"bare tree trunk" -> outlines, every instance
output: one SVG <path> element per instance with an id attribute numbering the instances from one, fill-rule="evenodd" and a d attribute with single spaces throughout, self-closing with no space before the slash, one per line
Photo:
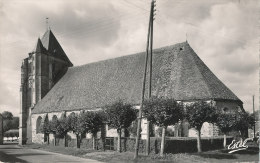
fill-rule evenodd
<path id="1" fill-rule="evenodd" d="M 163 156 L 164 154 L 165 142 L 165 138 L 166 128 L 168 127 L 163 127 L 162 132 L 161 146 L 160 152 L 160 156 Z"/>
<path id="2" fill-rule="evenodd" d="M 117 147 L 117 151 L 121 153 L 121 129 L 118 129 L 118 140 Z"/>
<path id="3" fill-rule="evenodd" d="M 76 140 L 77 148 L 80 148 L 80 141 L 79 134 L 76 135 L 76 138 L 77 142 Z"/>
<path id="4" fill-rule="evenodd" d="M 54 146 L 56 146 L 56 134 L 54 134 Z"/>
<path id="5" fill-rule="evenodd" d="M 226 148 L 226 134 L 224 134 L 224 136 L 223 147 Z"/>
<path id="6" fill-rule="evenodd" d="M 93 149 L 94 151 L 96 148 L 96 143 L 95 139 L 96 137 L 96 133 L 93 133 L 92 135 Z"/>
<path id="7" fill-rule="evenodd" d="M 197 146 L 198 152 L 201 152 L 201 132 L 202 131 L 198 130 L 197 139 Z"/>
<path id="8" fill-rule="evenodd" d="M 47 136 L 47 143 L 49 146 L 49 134 L 45 135 Z"/>
<path id="9" fill-rule="evenodd" d="M 67 132 L 64 137 L 64 146 L 67 147 L 68 146 L 67 141 Z"/>

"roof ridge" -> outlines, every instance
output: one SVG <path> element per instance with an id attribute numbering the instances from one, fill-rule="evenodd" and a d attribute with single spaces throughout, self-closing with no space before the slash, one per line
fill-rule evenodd
<path id="1" fill-rule="evenodd" d="M 84 64 L 71 67 L 69 68 L 71 69 L 84 67 L 84 66 L 92 64 L 101 63 L 106 61 L 113 60 L 121 58 L 134 56 L 143 54 L 144 53 L 146 52 L 144 51 L 141 52 L 133 53 L 120 56 L 106 59 L 92 62 Z M 188 42 L 184 41 L 186 42 L 177 43 L 172 45 L 168 45 L 164 46 L 154 49 L 153 50 L 154 54 L 155 53 L 159 51 L 164 50 L 171 48 L 175 48 L 174 47 L 178 48 L 178 46 L 184 45 L 188 46 L 187 45 L 189 46 Z"/>

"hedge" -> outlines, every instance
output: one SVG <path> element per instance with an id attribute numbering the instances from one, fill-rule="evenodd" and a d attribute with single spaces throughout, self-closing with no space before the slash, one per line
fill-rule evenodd
<path id="1" fill-rule="evenodd" d="M 196 138 L 186 137 L 174 137 L 172 138 L 166 138 L 165 151 L 165 153 L 188 153 L 197 152 L 197 140 Z M 216 137 L 212 138 L 203 138 L 201 139 L 202 147 L 202 151 L 206 151 L 210 150 L 221 149 L 223 148 L 223 137 Z M 99 150 L 116 150 L 117 144 L 117 137 L 111 137 L 106 139 L 106 142 L 103 143 L 102 139 L 96 139 L 96 149 Z M 135 148 L 135 138 L 124 138 L 123 136 L 122 141 L 122 151 L 129 151 L 134 152 Z M 151 153 L 157 153 L 160 151 L 160 147 L 161 139 L 160 137 L 151 137 L 150 145 L 150 149 Z M 81 140 L 81 148 L 93 149 L 92 148 L 92 139 L 85 139 L 85 138 Z M 145 152 L 146 140 L 140 140 L 139 150 L 140 154 Z M 68 139 L 68 146 L 71 147 L 76 147 L 76 140 L 74 139 Z M 64 139 L 60 138 L 57 138 L 56 143 L 57 146 L 64 146 Z M 233 138 L 234 137 L 227 137 L 227 144 L 230 144 Z M 51 144 L 54 145 L 54 141 L 52 140 Z M 110 144 L 111 145 L 106 146 L 106 144 Z M 108 148 L 108 147 L 112 147 L 113 148 Z"/>
<path id="2" fill-rule="evenodd" d="M 82 139 L 80 144 L 80 148 L 83 148 L 92 149 L 92 139 L 84 139 L 86 138 Z M 103 143 L 101 139 L 96 139 L 96 149 L 99 150 L 104 150 L 104 148 Z M 64 138 L 56 138 L 56 146 L 62 146 L 64 147 L 65 145 Z M 76 139 L 69 139 L 67 140 L 68 146 L 69 147 L 75 147 L 77 146 L 76 141 Z M 54 146 L 54 140 L 51 140 L 50 144 Z"/>

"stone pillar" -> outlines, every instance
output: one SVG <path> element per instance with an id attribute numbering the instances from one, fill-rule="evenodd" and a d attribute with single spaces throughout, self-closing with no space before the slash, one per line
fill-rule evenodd
<path id="1" fill-rule="evenodd" d="M 147 138 L 147 119 L 143 118 L 141 121 L 141 134 L 140 132 L 141 136 L 141 139 L 146 140 Z"/>
<path id="2" fill-rule="evenodd" d="M 23 103 L 22 101 L 24 101 L 23 98 L 24 98 L 23 96 L 23 92 L 21 92 L 21 104 L 21 108 L 19 120 L 19 145 L 21 145 L 26 144 L 27 136 L 27 113 L 25 109 L 27 107 L 24 107 L 22 103 Z"/>
<path id="3" fill-rule="evenodd" d="M 3 118 L 1 114 L 0 115 L 0 145 L 3 145 L 3 139 L 4 135 L 3 130 Z"/>
<path id="4" fill-rule="evenodd" d="M 26 130 L 27 113 L 27 109 L 26 111 L 27 105 L 27 94 L 28 70 L 28 59 L 25 59 L 22 64 L 21 71 L 21 79 L 20 96 L 20 109 L 19 126 L 19 145 L 21 145 L 25 144 L 27 139 L 26 137 L 27 135 Z"/>

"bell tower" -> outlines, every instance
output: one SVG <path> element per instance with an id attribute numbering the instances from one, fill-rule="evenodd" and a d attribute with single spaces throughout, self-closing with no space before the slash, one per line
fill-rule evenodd
<path id="1" fill-rule="evenodd" d="M 31 142 L 32 133 L 31 128 L 31 112 L 34 107 L 49 91 L 59 80 L 66 72 L 69 67 L 73 66 L 52 32 L 49 28 L 45 33 L 41 39 L 38 39 L 34 50 L 30 53 L 28 57 L 23 60 L 21 68 L 21 75 L 20 98 L 20 112 L 19 133 L 20 137 L 19 144 L 24 144 L 27 142 Z"/>

